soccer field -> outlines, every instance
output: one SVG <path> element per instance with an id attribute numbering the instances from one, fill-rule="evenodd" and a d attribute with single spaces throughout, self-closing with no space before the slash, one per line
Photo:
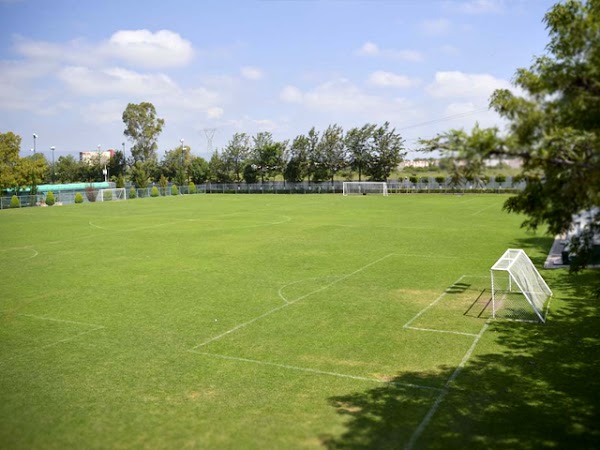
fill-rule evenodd
<path id="1" fill-rule="evenodd" d="M 552 240 L 518 228 L 524 218 L 502 212 L 505 195 L 412 195 L 344 197 L 340 195 L 196 195 L 1 211 L 0 216 L 0 447 L 9 449 L 154 448 L 254 449 L 483 448 L 527 448 L 570 445 L 586 447 L 598 443 L 597 402 L 586 396 L 597 392 L 597 307 L 576 314 L 587 323 L 574 323 L 574 304 L 586 301 L 586 276 L 573 280 L 564 272 L 541 271 L 554 293 L 547 325 L 489 320 L 490 268 L 507 248 L 523 248 L 540 268 Z"/>

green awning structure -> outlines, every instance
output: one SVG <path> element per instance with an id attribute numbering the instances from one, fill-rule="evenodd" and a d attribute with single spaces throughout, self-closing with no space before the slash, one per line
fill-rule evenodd
<path id="1" fill-rule="evenodd" d="M 54 193 L 62 191 L 70 191 L 79 190 L 83 191 L 85 188 L 90 186 L 94 189 L 104 189 L 113 187 L 114 183 L 108 182 L 101 182 L 85 183 L 81 182 L 81 183 L 53 184 L 42 184 L 36 186 L 38 193 L 46 193 L 51 191 Z M 31 188 L 27 187 L 20 190 L 23 192 L 30 192 Z M 13 191 L 9 189 L 8 191 Z"/>

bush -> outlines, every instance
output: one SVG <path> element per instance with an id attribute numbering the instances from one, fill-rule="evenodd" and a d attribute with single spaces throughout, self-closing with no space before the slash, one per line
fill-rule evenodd
<path id="1" fill-rule="evenodd" d="M 151 197 L 158 197 L 160 195 L 159 190 L 156 186 L 153 186 L 151 190 Z"/>
<path id="2" fill-rule="evenodd" d="M 445 181 L 445 177 L 443 176 L 437 176 L 436 175 L 435 180 L 438 184 L 443 184 Z"/>
<path id="3" fill-rule="evenodd" d="M 506 176 L 502 175 L 496 175 L 495 178 L 495 182 L 500 184 L 506 182 Z"/>
<path id="4" fill-rule="evenodd" d="M 79 192 L 77 192 L 74 198 L 74 201 L 76 204 L 83 203 L 83 197 L 81 193 Z"/>
<path id="5" fill-rule="evenodd" d="M 171 187 L 171 195 L 178 195 L 179 193 L 177 186 L 174 183 Z"/>
<path id="6" fill-rule="evenodd" d="M 21 206 L 20 201 L 17 195 L 13 195 L 10 202 L 10 208 L 20 208 Z"/>
<path id="7" fill-rule="evenodd" d="M 92 185 L 89 185 L 85 187 L 86 196 L 89 202 L 95 202 L 96 200 L 97 195 L 97 191 L 94 189 Z"/>
<path id="8" fill-rule="evenodd" d="M 49 191 L 46 197 L 45 203 L 49 206 L 55 205 L 54 204 L 55 202 L 55 198 L 53 193 L 51 192 L 53 191 Z"/>
<path id="9" fill-rule="evenodd" d="M 188 193 L 191 194 L 196 194 L 196 187 L 194 183 L 192 182 L 190 182 L 188 188 Z"/>
<path id="10" fill-rule="evenodd" d="M 125 186 L 125 182 L 124 178 L 122 174 L 119 174 L 118 178 L 117 176 L 116 187 L 119 188 L 124 188 Z"/>
<path id="11" fill-rule="evenodd" d="M 132 199 L 136 198 L 136 191 L 134 187 L 132 185 L 129 191 L 129 198 Z"/>

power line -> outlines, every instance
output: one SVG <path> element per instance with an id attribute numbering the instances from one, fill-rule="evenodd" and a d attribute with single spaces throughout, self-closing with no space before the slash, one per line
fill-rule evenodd
<path id="1" fill-rule="evenodd" d="M 398 128 L 400 129 L 397 130 L 402 131 L 427 125 L 446 121 L 461 117 L 469 116 L 470 115 L 489 110 L 486 106 L 485 108 L 481 108 L 456 114 L 435 119 L 424 122 Z"/>

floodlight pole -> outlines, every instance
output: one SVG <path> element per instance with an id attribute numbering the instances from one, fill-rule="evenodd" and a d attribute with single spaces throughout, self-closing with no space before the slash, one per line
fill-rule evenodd
<path id="1" fill-rule="evenodd" d="M 52 152 L 52 183 L 56 182 L 55 181 L 55 164 L 54 155 L 55 147 L 51 145 L 50 149 Z"/>
<path id="2" fill-rule="evenodd" d="M 33 152 L 35 155 L 36 151 L 36 140 L 38 136 L 36 133 L 33 133 L 33 141 L 34 145 L 33 148 Z"/>
<path id="3" fill-rule="evenodd" d="M 183 186 L 184 180 L 184 138 L 180 139 L 181 145 L 181 180 Z"/>

